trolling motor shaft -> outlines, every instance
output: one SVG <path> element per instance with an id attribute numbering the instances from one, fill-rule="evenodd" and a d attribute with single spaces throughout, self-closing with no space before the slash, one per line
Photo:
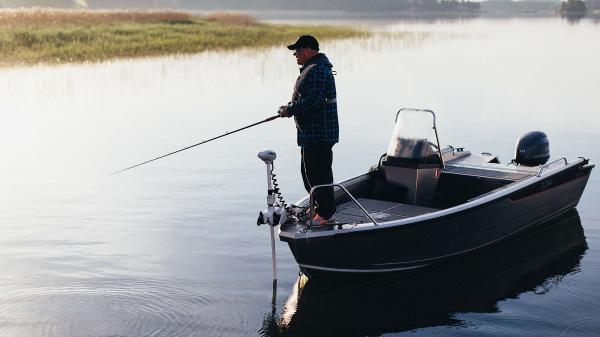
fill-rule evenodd
<path id="1" fill-rule="evenodd" d="M 274 286 L 277 280 L 276 261 L 275 238 L 274 227 L 287 221 L 287 213 L 284 205 L 276 205 L 276 191 L 273 185 L 273 162 L 276 158 L 276 153 L 270 149 L 259 153 L 258 157 L 265 162 L 267 170 L 267 183 L 268 187 L 267 192 L 267 209 L 259 213 L 259 216 L 257 221 L 257 225 L 265 224 L 269 225 L 271 238 L 272 264 Z"/>

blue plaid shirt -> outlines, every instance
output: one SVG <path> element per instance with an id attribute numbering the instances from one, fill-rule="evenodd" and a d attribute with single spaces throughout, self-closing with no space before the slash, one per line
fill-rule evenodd
<path id="1" fill-rule="evenodd" d="M 335 80 L 331 68 L 333 67 L 325 54 L 319 53 L 300 68 L 300 73 L 308 66 L 312 64 L 317 64 L 308 73 L 302 82 L 298 90 L 299 97 L 288 104 L 288 113 L 294 116 L 298 127 L 297 134 L 297 142 L 299 146 L 303 147 L 320 144 L 333 144 L 339 142 L 339 127 L 336 103 L 326 103 L 325 100 L 336 98 Z"/>

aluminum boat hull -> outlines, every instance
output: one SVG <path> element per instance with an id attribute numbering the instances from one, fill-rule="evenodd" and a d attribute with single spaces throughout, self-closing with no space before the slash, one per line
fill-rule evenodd
<path id="1" fill-rule="evenodd" d="M 301 270 L 310 277 L 338 276 L 352 274 L 399 272 L 411 272 L 471 253 L 509 238 L 529 228 L 568 211 L 577 206 L 585 187 L 593 166 L 582 159 L 540 176 L 535 176 L 480 197 L 461 205 L 424 215 L 401 220 L 337 230 L 312 230 L 302 224 L 282 225 L 279 234 L 281 240 L 287 242 Z"/>

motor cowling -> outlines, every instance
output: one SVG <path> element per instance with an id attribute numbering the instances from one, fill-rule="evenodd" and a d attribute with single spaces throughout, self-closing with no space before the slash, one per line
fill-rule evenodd
<path id="1" fill-rule="evenodd" d="M 531 131 L 523 135 L 518 139 L 515 150 L 515 157 L 514 162 L 519 165 L 528 166 L 536 166 L 545 164 L 550 157 L 549 142 L 546 133 L 539 131 Z"/>

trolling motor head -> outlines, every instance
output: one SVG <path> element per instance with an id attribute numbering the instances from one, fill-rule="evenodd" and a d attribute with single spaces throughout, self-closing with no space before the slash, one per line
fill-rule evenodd
<path id="1" fill-rule="evenodd" d="M 266 150 L 258 153 L 258 157 L 262 160 L 267 164 L 272 163 L 276 158 L 276 153 L 272 150 Z"/>

